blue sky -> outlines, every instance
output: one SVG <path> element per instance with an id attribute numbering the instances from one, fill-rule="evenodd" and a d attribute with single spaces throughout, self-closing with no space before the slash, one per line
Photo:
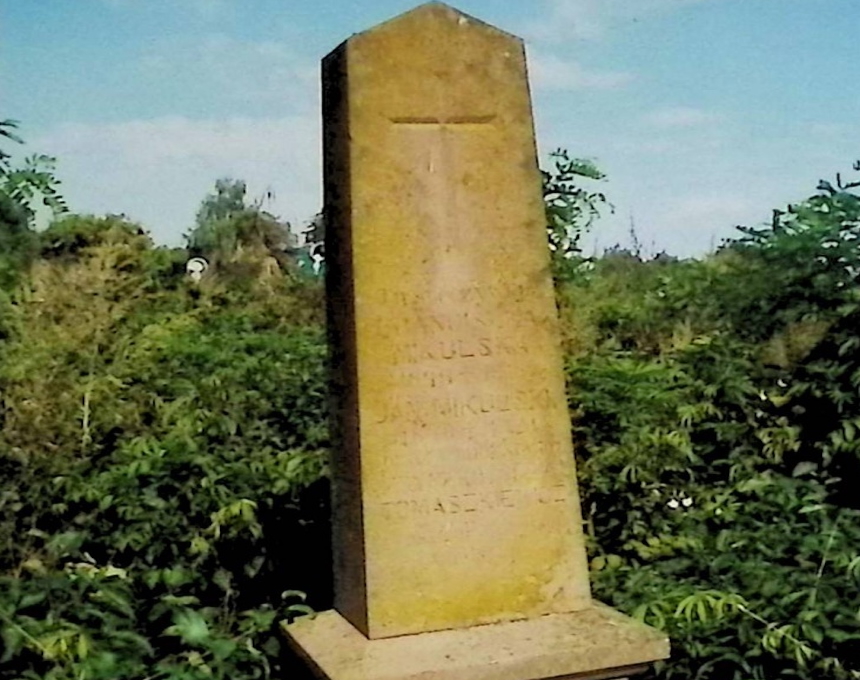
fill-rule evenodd
<path id="1" fill-rule="evenodd" d="M 771 209 L 810 195 L 819 179 L 847 171 L 860 154 L 860 1 L 845 0 L 463 0 L 454 6 L 527 40 L 539 148 L 543 157 L 557 146 L 593 160 L 609 175 L 604 187 L 616 211 L 596 224 L 588 248 L 628 245 L 631 221 L 646 252 L 698 255 L 732 234 L 734 225 L 768 221 Z M 0 3 L 0 118 L 18 118 L 28 151 L 57 155 L 64 193 L 75 211 L 125 213 L 144 224 L 160 243 L 180 244 L 200 201 L 220 176 L 246 179 L 253 197 L 272 189 L 277 199 L 267 207 L 299 227 L 321 207 L 318 60 L 345 38 L 419 4 L 408 0 L 41 0 Z"/>

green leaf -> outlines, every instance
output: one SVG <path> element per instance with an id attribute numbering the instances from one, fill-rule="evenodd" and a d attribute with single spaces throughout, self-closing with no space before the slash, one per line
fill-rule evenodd
<path id="1" fill-rule="evenodd" d="M 23 595 L 17 604 L 16 609 L 23 610 L 40 603 L 44 602 L 47 596 L 47 591 L 40 591 L 42 592 L 28 593 Z"/>
<path id="2" fill-rule="evenodd" d="M 187 609 L 174 613 L 174 624 L 163 631 L 165 635 L 178 636 L 185 642 L 194 646 L 199 646 L 207 642 L 210 636 L 209 626 L 205 618 L 198 611 Z"/>

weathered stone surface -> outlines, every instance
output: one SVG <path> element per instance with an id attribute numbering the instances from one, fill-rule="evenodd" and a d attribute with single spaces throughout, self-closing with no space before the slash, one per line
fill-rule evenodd
<path id="1" fill-rule="evenodd" d="M 438 3 L 430 3 L 347 41 L 324 60 L 324 149 L 329 319 L 333 354 L 336 433 L 332 464 L 336 609 L 284 627 L 289 643 L 319 677 L 328 680 L 510 680 L 622 678 L 669 654 L 666 636 L 590 600 L 561 359 L 523 47 L 520 40 Z"/>
<path id="2" fill-rule="evenodd" d="M 334 680 L 525 680 L 573 678 L 593 680 L 625 677 L 645 670 L 648 663 L 666 657 L 669 650 L 665 636 L 602 605 L 596 604 L 591 608 L 568 614 L 553 614 L 529 620 L 383 639 L 368 640 L 336 612 L 327 612 L 312 620 L 300 620 L 289 627 L 291 644 L 309 663 L 318 677 Z"/>
<path id="3" fill-rule="evenodd" d="M 349 40 L 324 60 L 324 141 L 330 316 L 340 402 L 335 414 L 341 436 L 334 459 L 336 608 L 367 637 L 376 638 L 520 619 L 587 608 L 590 598 L 556 317 L 523 46 L 520 40 L 441 4 L 432 2 Z"/>

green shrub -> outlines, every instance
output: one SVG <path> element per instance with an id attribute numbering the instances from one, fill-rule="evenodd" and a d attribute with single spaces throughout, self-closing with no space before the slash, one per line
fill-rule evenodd
<path id="1" fill-rule="evenodd" d="M 306 606 L 292 588 L 306 586 L 320 558 L 305 541 L 326 530 L 324 507 L 302 505 L 301 498 L 325 476 L 328 443 L 324 341 L 315 282 L 286 276 L 269 287 L 234 293 L 215 280 L 197 288 L 176 272 L 177 255 L 156 248 L 123 222 L 76 220 L 62 238 L 53 238 L 52 259 L 36 263 L 28 286 L 13 299 L 9 313 L 15 332 L 6 345 L 0 374 L 5 416 L 0 443 L 0 469 L 5 477 L 0 503 L 0 631 L 4 640 L 0 678 L 263 678 L 277 673 L 279 644 L 275 623 Z"/>
<path id="2" fill-rule="evenodd" d="M 857 298 L 858 249 L 854 243 L 860 210 L 857 196 L 825 187 L 822 193 L 779 214 L 768 228 L 742 230 L 742 236 L 702 262 L 651 261 L 615 254 L 596 262 L 587 276 L 567 280 L 560 289 L 562 308 L 576 303 L 578 324 L 590 327 L 591 346 L 569 354 L 568 373 L 595 595 L 670 633 L 674 655 L 653 674 L 660 678 L 742 679 L 779 677 L 841 680 L 860 676 L 860 625 L 857 617 L 860 522 L 854 490 L 859 473 L 857 428 L 860 424 Z"/>
<path id="3" fill-rule="evenodd" d="M 154 248 L 145 233 L 121 218 L 69 217 L 47 232 L 25 285 L 0 300 L 0 382 L 3 404 L 0 438 L 0 678 L 98 679 L 103 678 L 267 678 L 281 673 L 276 622 L 328 601 L 326 457 L 329 445 L 322 293 L 318 282 L 281 266 L 271 277 L 258 277 L 266 251 L 249 249 L 192 285 L 183 274 L 184 251 Z M 860 676 L 860 597 L 860 510 L 853 490 L 860 475 L 860 313 L 856 238 L 860 202 L 847 186 L 822 185 L 822 192 L 776 216 L 771 226 L 749 230 L 704 260 L 644 259 L 618 251 L 590 261 L 576 256 L 577 220 L 589 219 L 605 198 L 575 188 L 583 169 L 565 157 L 546 181 L 559 194 L 548 215 L 564 256 L 554 258 L 567 359 L 566 365 L 594 594 L 671 634 L 674 655 L 652 678 L 846 680 Z"/>

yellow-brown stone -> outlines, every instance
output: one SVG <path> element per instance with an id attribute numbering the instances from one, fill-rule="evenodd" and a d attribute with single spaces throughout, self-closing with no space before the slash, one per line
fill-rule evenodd
<path id="1" fill-rule="evenodd" d="M 336 452 L 336 608 L 370 638 L 468 626 L 576 610 L 590 602 L 542 199 L 522 41 L 441 4 L 431 3 L 348 40 L 324 61 L 325 178 L 332 327 L 341 372 L 339 416 L 344 439 Z"/>
<path id="2" fill-rule="evenodd" d="M 665 635 L 591 600 L 576 481 L 523 46 L 520 40 L 439 3 L 430 3 L 348 40 L 323 61 L 324 152 L 327 280 L 337 436 L 332 458 L 335 610 L 285 626 L 288 642 L 318 678 L 325 680 L 599 680 L 633 675 L 669 653 Z"/>
<path id="3" fill-rule="evenodd" d="M 627 677 L 646 670 L 648 663 L 669 656 L 668 640 L 661 633 L 595 602 L 592 607 L 572 613 L 547 615 L 533 619 L 392 638 L 368 640 L 335 611 L 326 612 L 313 619 L 300 620 L 289 627 L 291 644 L 319 677 L 334 680 L 536 680 L 546 678 L 557 680 L 598 680 Z"/>

